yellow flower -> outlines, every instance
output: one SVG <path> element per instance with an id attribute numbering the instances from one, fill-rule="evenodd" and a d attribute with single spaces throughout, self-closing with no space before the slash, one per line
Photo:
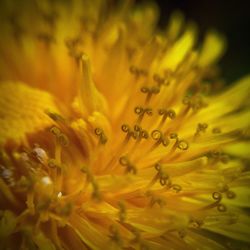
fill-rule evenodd
<path id="1" fill-rule="evenodd" d="M 134 6 L 127 0 L 115 5 L 112 1 L 7 1 L 1 1 L 0 82 L 0 242 L 1 249 L 64 249 L 68 250 L 93 249 L 234 249 L 250 244 L 250 226 L 249 209 L 250 205 L 249 136 L 250 115 L 249 102 L 250 76 L 245 77 L 230 87 L 222 88 L 220 76 L 216 64 L 227 45 L 223 36 L 214 31 L 208 32 L 201 47 L 196 42 L 196 26 L 192 23 L 184 24 L 183 16 L 178 12 L 173 14 L 166 29 L 158 30 L 156 25 L 158 14 L 157 7 L 153 4 Z"/>

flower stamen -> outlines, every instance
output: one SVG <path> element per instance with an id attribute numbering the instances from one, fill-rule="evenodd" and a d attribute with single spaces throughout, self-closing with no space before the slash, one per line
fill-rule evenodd
<path id="1" fill-rule="evenodd" d="M 146 94 L 145 104 L 148 104 L 150 101 L 153 95 L 155 95 L 159 93 L 160 92 L 160 88 L 158 87 L 150 87 L 152 88 L 146 87 L 142 87 L 141 90 L 142 93 Z"/>
<path id="2" fill-rule="evenodd" d="M 132 173 L 134 176 L 137 172 L 137 169 L 136 168 L 130 161 L 127 156 L 121 156 L 119 160 L 119 162 L 122 166 L 126 168 L 125 173 Z"/>
<path id="3" fill-rule="evenodd" d="M 101 128 L 97 128 L 95 129 L 95 133 L 99 138 L 99 143 L 102 144 L 106 144 L 108 139 L 107 138 L 104 132 Z"/>
<path id="4" fill-rule="evenodd" d="M 155 74 L 153 76 L 153 80 L 157 83 L 158 87 L 161 87 L 162 85 L 167 86 L 169 85 L 169 81 L 165 78 L 160 76 L 161 75 Z"/>
<path id="5" fill-rule="evenodd" d="M 130 66 L 129 70 L 135 77 L 137 79 L 141 76 L 142 76 L 146 77 L 148 74 L 147 70 L 143 69 L 139 69 L 138 67 L 134 66 Z"/>
<path id="6" fill-rule="evenodd" d="M 196 131 L 194 135 L 194 139 L 195 139 L 199 136 L 200 136 L 201 133 L 205 133 L 208 126 L 208 124 L 206 123 L 199 123 L 197 126 L 197 127 Z"/>
<path id="7" fill-rule="evenodd" d="M 137 115 L 138 115 L 138 120 L 137 118 L 136 124 L 140 124 L 143 119 L 144 115 L 147 114 L 148 116 L 152 116 L 153 114 L 153 112 L 151 108 L 144 108 L 140 106 L 136 106 L 134 110 Z"/>
<path id="8" fill-rule="evenodd" d="M 151 135 L 152 139 L 156 141 L 155 145 L 151 148 L 154 148 L 159 145 L 161 144 L 165 147 L 167 147 L 169 145 L 169 141 L 167 137 L 165 137 L 163 133 L 159 130 L 155 129 L 157 130 L 153 130 L 151 133 Z"/>
<path id="9" fill-rule="evenodd" d="M 162 127 L 164 124 L 167 118 L 170 118 L 172 121 L 176 116 L 176 114 L 174 110 L 170 109 L 171 110 L 163 109 L 159 109 L 158 112 L 159 115 L 162 116 L 162 119 L 158 127 L 158 129 Z"/>
<path id="10" fill-rule="evenodd" d="M 126 217 L 126 207 L 124 203 L 125 202 L 120 202 L 118 203 L 119 211 L 118 216 L 120 221 L 123 222 L 125 221 Z"/>
<path id="11" fill-rule="evenodd" d="M 118 226 L 112 225 L 111 225 L 109 229 L 110 235 L 109 234 L 110 239 L 120 247 L 122 247 L 123 243 L 123 241 L 121 237 L 120 233 L 117 227 Z"/>

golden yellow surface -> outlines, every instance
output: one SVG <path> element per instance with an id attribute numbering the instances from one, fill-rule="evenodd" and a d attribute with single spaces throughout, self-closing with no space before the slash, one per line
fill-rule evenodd
<path id="1" fill-rule="evenodd" d="M 214 30 L 208 31 L 202 44 L 197 43 L 198 30 L 195 24 L 184 20 L 184 16 L 180 12 L 173 13 L 166 29 L 158 30 L 157 23 L 159 12 L 157 6 L 153 3 L 134 5 L 129 1 L 122 1 L 122 5 L 99 0 L 89 1 L 25 1 L 21 4 L 17 1 L 3 1 L 1 13 L 3 17 L 0 45 L 0 236 L 0 249 L 37 249 L 46 250 L 63 249 L 67 250 L 92 249 L 208 249 L 234 249 L 239 246 L 247 248 L 250 241 L 250 226 L 249 207 L 250 203 L 249 138 L 250 113 L 249 104 L 250 76 L 245 76 L 229 86 L 224 85 L 216 64 L 225 51 L 227 44 L 225 37 Z"/>

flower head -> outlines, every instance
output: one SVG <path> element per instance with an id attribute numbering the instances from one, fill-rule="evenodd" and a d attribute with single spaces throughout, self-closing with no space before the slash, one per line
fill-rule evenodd
<path id="1" fill-rule="evenodd" d="M 226 44 L 225 37 L 214 31 L 208 32 L 201 47 L 196 41 L 197 27 L 192 23 L 184 24 L 182 13 L 174 13 L 166 30 L 157 30 L 158 9 L 153 3 L 136 6 L 127 1 L 117 4 L 100 0 L 88 1 L 23 1 L 21 5 L 15 0 L 2 2 L 3 17 L 0 46 L 0 147 L 0 241 L 4 249 L 61 249 L 233 249 L 240 244 L 243 248 L 250 242 L 249 193 L 250 176 L 249 167 L 249 99 L 250 77 L 245 77 L 231 87 L 223 88 L 221 78 L 216 63 L 224 51 Z"/>

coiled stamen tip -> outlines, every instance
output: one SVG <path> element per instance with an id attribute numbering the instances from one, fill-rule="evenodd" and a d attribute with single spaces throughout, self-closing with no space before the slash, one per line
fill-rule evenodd
<path id="1" fill-rule="evenodd" d="M 143 113 L 144 111 L 145 110 L 141 107 L 135 107 L 135 109 L 134 110 L 137 115 L 139 115 Z"/>
<path id="2" fill-rule="evenodd" d="M 119 163 L 123 166 L 127 166 L 129 163 L 128 158 L 125 156 L 123 156 L 119 158 Z"/>
<path id="3" fill-rule="evenodd" d="M 166 138 L 160 130 L 154 130 L 151 132 L 151 136 L 153 140 L 158 141 L 155 143 L 161 144 L 165 147 L 169 145 L 169 142 L 168 138 Z"/>
<path id="4" fill-rule="evenodd" d="M 153 112 L 151 108 L 146 108 L 145 111 L 147 115 L 152 116 L 153 114 Z"/>
<path id="5" fill-rule="evenodd" d="M 161 141 L 163 146 L 166 147 L 169 145 L 169 140 L 168 139 L 164 137 L 163 139 L 162 137 L 162 141 Z"/>
<path id="6" fill-rule="evenodd" d="M 100 141 L 101 144 L 105 144 L 107 141 L 108 140 L 105 134 L 104 135 L 104 131 L 100 128 L 96 128 L 95 130 L 95 134 L 99 137 Z"/>
<path id="7" fill-rule="evenodd" d="M 61 133 L 60 129 L 54 126 L 50 129 L 50 131 L 51 133 L 57 136 L 58 135 Z"/>
<path id="8" fill-rule="evenodd" d="M 142 129 L 139 125 L 135 124 L 137 125 L 134 125 L 134 129 L 136 132 L 140 132 Z"/>
<path id="9" fill-rule="evenodd" d="M 219 212 L 225 212 L 227 210 L 226 206 L 222 204 L 218 204 L 217 209 Z"/>
<path id="10" fill-rule="evenodd" d="M 99 128 L 96 128 L 95 131 L 96 136 L 97 135 L 101 135 L 103 132 L 103 130 Z"/>
<path id="11" fill-rule="evenodd" d="M 236 197 L 236 194 L 232 191 L 228 190 L 226 193 L 226 195 L 228 199 L 232 199 Z"/>
<path id="12" fill-rule="evenodd" d="M 153 114 L 153 112 L 151 108 L 145 108 L 138 106 L 136 108 L 135 106 L 134 112 L 138 115 L 142 117 L 144 117 L 142 116 L 146 113 L 148 116 L 152 116 Z"/>
<path id="13" fill-rule="evenodd" d="M 176 114 L 174 110 L 170 109 L 168 112 L 168 116 L 170 119 L 174 119 L 176 116 Z"/>
<path id="14" fill-rule="evenodd" d="M 182 187 L 181 186 L 177 184 L 174 184 L 170 187 L 177 193 L 179 193 L 182 189 Z"/>
<path id="15" fill-rule="evenodd" d="M 164 173 L 160 173 L 160 180 L 159 180 L 161 185 L 164 186 L 168 184 L 169 184 L 169 178 L 168 174 Z"/>
<path id="16" fill-rule="evenodd" d="M 151 135 L 152 139 L 156 140 L 160 140 L 158 139 L 162 138 L 162 132 L 159 130 L 153 130 L 151 133 Z"/>
<path id="17" fill-rule="evenodd" d="M 131 173 L 135 175 L 137 172 L 137 170 L 135 166 L 131 163 L 127 157 L 128 156 L 122 156 L 119 158 L 119 162 L 122 166 L 126 167 L 126 173 Z"/>
<path id="18" fill-rule="evenodd" d="M 141 133 L 141 137 L 145 139 L 148 139 L 149 137 L 149 135 L 147 131 L 146 130 L 142 130 Z"/>
<path id="19" fill-rule="evenodd" d="M 149 93 L 149 91 L 150 91 L 148 87 L 141 87 L 141 92 L 144 93 Z"/>
<path id="20" fill-rule="evenodd" d="M 199 228 L 203 225 L 203 221 L 199 219 L 191 219 L 190 222 L 191 227 L 198 229 Z"/>
<path id="21" fill-rule="evenodd" d="M 158 112 L 159 115 L 166 115 L 167 114 L 167 110 L 165 109 L 159 109 Z"/>
<path id="22" fill-rule="evenodd" d="M 66 147 L 67 146 L 69 145 L 69 138 L 63 133 L 62 133 L 60 129 L 54 126 L 50 129 L 50 131 L 56 138 L 61 145 Z"/>
<path id="23" fill-rule="evenodd" d="M 58 139 L 61 145 L 66 147 L 67 146 L 69 145 L 69 139 L 68 138 L 65 134 L 61 133 L 58 137 Z"/>
<path id="24" fill-rule="evenodd" d="M 148 74 L 147 70 L 143 69 L 141 69 L 133 65 L 129 68 L 130 73 L 138 77 L 138 76 L 142 76 L 146 77 Z"/>
<path id="25" fill-rule="evenodd" d="M 196 133 L 203 132 L 205 132 L 208 126 L 208 124 L 206 123 L 199 123 L 197 126 Z"/>
<path id="26" fill-rule="evenodd" d="M 153 80 L 159 85 L 157 86 L 165 85 L 163 86 L 168 86 L 169 85 L 169 81 L 165 78 L 160 76 L 161 75 L 155 74 L 153 76 Z"/>
<path id="27" fill-rule="evenodd" d="M 223 198 L 222 197 L 221 193 L 218 192 L 214 192 L 212 195 L 213 199 L 217 201 L 219 201 Z"/>
<path id="28" fill-rule="evenodd" d="M 122 131 L 126 133 L 129 132 L 130 129 L 129 125 L 125 124 L 124 123 L 121 127 Z"/>
<path id="29" fill-rule="evenodd" d="M 179 142 L 178 140 L 178 144 L 177 147 L 182 150 L 187 150 L 189 147 L 188 141 L 187 143 L 185 140 L 180 140 Z"/>
<path id="30" fill-rule="evenodd" d="M 156 163 L 154 167 L 155 167 L 155 168 L 158 172 L 161 171 L 162 167 L 160 163 Z"/>
<path id="31" fill-rule="evenodd" d="M 177 133 L 170 133 L 169 138 L 172 139 L 178 139 L 178 137 Z"/>

